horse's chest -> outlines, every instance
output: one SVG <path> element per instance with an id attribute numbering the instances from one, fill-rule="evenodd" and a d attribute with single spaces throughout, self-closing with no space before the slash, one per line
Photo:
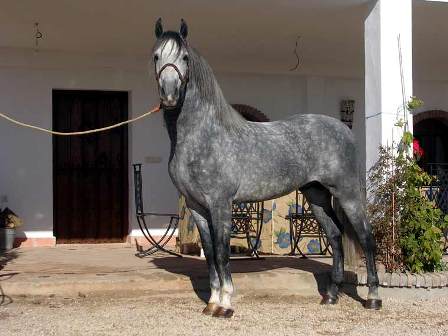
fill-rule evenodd
<path id="1" fill-rule="evenodd" d="M 190 151 L 177 151 L 169 165 L 169 172 L 171 177 L 181 193 L 199 198 L 211 192 L 211 191 L 215 186 L 220 174 L 214 157 L 205 153 L 201 153 Z"/>

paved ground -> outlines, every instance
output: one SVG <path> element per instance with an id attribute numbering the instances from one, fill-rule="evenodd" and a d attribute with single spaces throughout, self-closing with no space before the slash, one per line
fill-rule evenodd
<path id="1" fill-rule="evenodd" d="M 133 290 L 155 292 L 176 290 L 189 292 L 202 290 L 208 288 L 208 275 L 205 260 L 195 257 L 178 258 L 164 254 L 160 254 L 153 258 L 140 259 L 134 256 L 134 249 L 116 245 L 84 245 L 80 246 L 59 246 L 55 248 L 26 248 L 18 249 L 3 257 L 3 266 L 0 266 L 0 286 L 6 295 L 12 296 L 25 295 L 56 295 L 75 296 L 80 292 L 87 294 L 91 293 L 122 290 L 129 291 Z M 269 257 L 263 260 L 233 260 L 231 264 L 235 283 L 240 291 L 264 290 L 270 292 L 274 290 L 295 294 L 318 293 L 318 288 L 323 285 L 330 267 L 331 258 L 318 258 L 305 260 L 295 257 Z"/>
<path id="2" fill-rule="evenodd" d="M 448 335 L 448 296 L 446 291 L 442 295 L 434 293 L 433 297 L 406 299 L 389 298 L 384 300 L 384 308 L 380 311 L 368 311 L 363 309 L 360 303 L 347 296 L 342 297 L 340 304 L 336 306 L 320 306 L 318 297 L 288 296 L 261 296 L 245 295 L 237 297 L 235 301 L 236 315 L 230 321 L 204 316 L 199 313 L 205 304 L 193 295 L 170 295 L 158 296 L 126 294 L 122 297 L 103 296 L 70 298 L 25 298 L 19 299 L 8 305 L 0 307 L 0 335 L 108 335 L 221 335 L 308 335 L 408 335 Z"/>
<path id="3" fill-rule="evenodd" d="M 220 320 L 200 315 L 207 294 L 203 291 L 208 285 L 206 269 L 204 260 L 189 257 L 180 259 L 163 255 L 154 258 L 140 259 L 133 256 L 133 249 L 118 245 L 108 246 L 85 246 L 61 246 L 54 248 L 19 249 L 7 255 L 0 256 L 0 335 L 247 335 L 395 335 L 448 335 L 448 289 L 381 289 L 384 307 L 382 311 L 368 311 L 362 308 L 362 302 L 366 295 L 364 287 L 348 287 L 337 306 L 320 306 L 319 290 L 324 288 L 331 260 L 319 258 L 305 260 L 293 257 L 270 257 L 263 260 L 232 260 L 234 280 L 238 291 L 234 301 L 236 312 L 235 317 L 230 320 Z"/>

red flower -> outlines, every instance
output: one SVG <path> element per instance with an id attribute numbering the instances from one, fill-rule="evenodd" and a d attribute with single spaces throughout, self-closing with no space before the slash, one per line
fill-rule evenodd
<path id="1" fill-rule="evenodd" d="M 413 153 L 417 160 L 418 160 L 424 155 L 424 151 L 422 147 L 420 145 L 419 141 L 416 139 L 414 139 L 413 142 Z"/>

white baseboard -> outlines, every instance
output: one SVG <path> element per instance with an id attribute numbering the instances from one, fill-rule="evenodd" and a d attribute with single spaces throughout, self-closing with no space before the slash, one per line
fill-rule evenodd
<path id="1" fill-rule="evenodd" d="M 19 231 L 16 233 L 16 237 L 19 238 L 31 238 L 29 239 L 36 238 L 55 238 L 53 234 L 53 231 Z"/>
<path id="2" fill-rule="evenodd" d="M 154 236 L 161 236 L 166 233 L 164 232 L 167 230 L 163 229 L 149 229 L 150 234 Z M 140 229 L 133 229 L 129 234 L 130 237 L 142 237 L 144 236 Z M 177 237 L 178 235 L 178 229 L 176 229 L 173 235 L 173 237 Z"/>
<path id="3" fill-rule="evenodd" d="M 15 234 L 17 238 L 55 238 L 54 234 L 53 236 L 53 231 L 19 231 Z M 165 233 L 165 229 L 150 229 L 149 231 L 151 235 L 156 236 L 161 236 Z M 133 229 L 129 234 L 130 237 L 142 237 L 144 236 L 140 229 Z M 175 237 L 179 236 L 178 235 L 178 230 L 176 229 L 173 235 Z"/>

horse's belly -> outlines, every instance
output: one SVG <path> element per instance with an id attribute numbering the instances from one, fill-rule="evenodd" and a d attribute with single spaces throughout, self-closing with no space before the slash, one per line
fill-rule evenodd
<path id="1" fill-rule="evenodd" d="M 296 176 L 284 176 L 280 178 L 261 179 L 263 178 L 249 179 L 242 182 L 235 197 L 236 200 L 241 201 L 259 201 L 277 198 L 293 191 L 305 183 L 303 179 L 297 179 Z"/>

